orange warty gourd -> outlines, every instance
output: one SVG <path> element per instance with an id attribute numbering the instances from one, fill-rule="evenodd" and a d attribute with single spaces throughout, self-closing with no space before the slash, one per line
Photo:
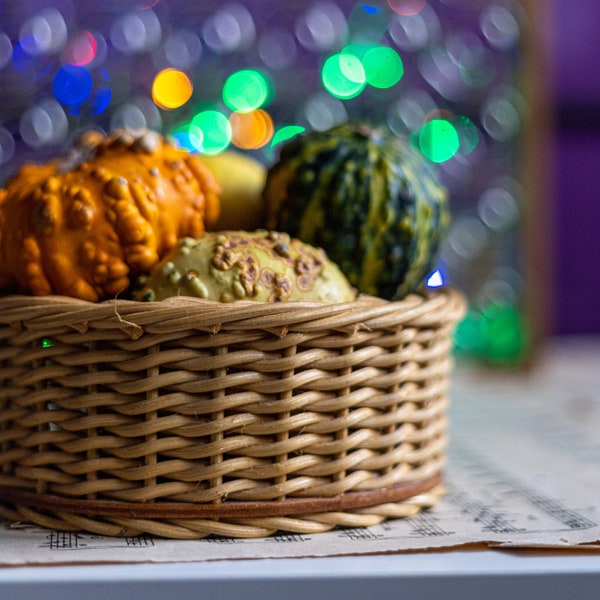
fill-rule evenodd
<path id="1" fill-rule="evenodd" d="M 113 298 L 129 288 L 133 277 L 148 271 L 185 236 L 197 236 L 218 219 L 220 187 L 211 173 L 198 157 L 177 148 L 156 132 L 119 130 L 107 136 L 97 131 L 88 131 L 81 135 L 68 156 L 43 165 L 25 164 L 0 192 L 0 291 L 39 295 L 59 294 L 91 301 Z"/>

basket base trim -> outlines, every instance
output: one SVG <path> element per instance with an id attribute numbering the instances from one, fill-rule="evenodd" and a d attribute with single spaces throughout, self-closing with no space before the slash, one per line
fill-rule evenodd
<path id="1" fill-rule="evenodd" d="M 442 482 L 442 474 L 438 473 L 425 479 L 398 484 L 389 488 L 365 491 L 350 492 L 332 497 L 292 498 L 275 501 L 229 501 L 211 504 L 180 503 L 174 502 L 136 503 L 107 500 L 76 499 L 47 494 L 39 494 L 19 488 L 0 486 L 0 501 L 15 505 L 44 510 L 59 511 L 92 517 L 96 516 L 138 518 L 184 519 L 203 518 L 268 517 L 302 515 L 365 508 L 387 503 L 400 502 L 430 491 Z"/>

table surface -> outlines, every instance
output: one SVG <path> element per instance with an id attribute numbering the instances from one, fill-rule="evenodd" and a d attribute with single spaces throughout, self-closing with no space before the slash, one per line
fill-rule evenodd
<path id="1" fill-rule="evenodd" d="M 552 599 L 565 598 L 581 600 L 600 598 L 600 545 L 595 548 L 563 551 L 468 548 L 435 551 L 314 558 L 238 560 L 221 560 L 204 562 L 34 566 L 0 568 L 0 599 L 6 600 L 83 598 L 89 600 L 111 598 L 142 598 L 146 600 L 169 598 L 180 600 L 214 597 L 224 600 L 236 598 L 269 600 L 284 597 L 288 600 L 329 597 L 362 598 L 471 598 L 490 600 L 501 598 L 516 600 L 536 598 Z M 599 378 L 588 349 L 594 347 L 593 357 L 600 358 L 600 342 L 584 343 L 587 367 L 577 358 L 577 377 Z M 571 343 L 566 348 L 577 355 L 579 345 Z"/>
<path id="2" fill-rule="evenodd" d="M 143 598 L 147 600 L 172 597 L 181 600 L 214 597 L 224 600 L 239 598 L 250 600 L 325 598 L 332 595 L 347 598 L 438 598 L 508 598 L 515 600 L 538 598 L 551 599 L 557 598 L 598 599 L 600 591 L 600 554 L 589 552 L 567 553 L 494 550 L 493 549 L 401 554 L 298 559 L 275 559 L 194 563 L 119 565 L 94 565 L 12 568 L 0 570 L 0 597 L 5 600 L 84 598 L 88 600 L 114 598 Z"/>

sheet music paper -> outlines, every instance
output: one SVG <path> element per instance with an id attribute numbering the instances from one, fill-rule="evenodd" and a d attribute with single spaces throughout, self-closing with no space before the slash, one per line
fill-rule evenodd
<path id="1" fill-rule="evenodd" d="M 600 546 L 600 346 L 567 345 L 551 351 L 531 374 L 491 373 L 459 366 L 455 374 L 452 388 L 450 442 L 445 480 L 448 491 L 444 499 L 434 508 L 407 519 L 391 520 L 374 527 L 355 529 L 341 529 L 314 535 L 281 534 L 269 538 L 245 540 L 213 538 L 191 541 L 171 541 L 149 537 L 110 538 L 88 534 L 15 527 L 4 523 L 0 528 L 0 565 L 124 562 L 164 562 L 256 558 L 326 556 L 447 548 L 473 543 L 527 547 L 546 546 L 572 548 L 582 544 Z"/>

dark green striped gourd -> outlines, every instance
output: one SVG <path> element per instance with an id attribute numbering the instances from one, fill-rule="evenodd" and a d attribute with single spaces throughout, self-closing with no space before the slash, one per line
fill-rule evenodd
<path id="1" fill-rule="evenodd" d="M 381 127 L 374 127 L 364 123 L 346 123 L 322 132 L 311 132 L 288 142 L 282 149 L 279 160 L 268 171 L 264 191 L 267 227 L 289 233 L 307 243 L 324 248 L 331 260 L 335 261 L 358 291 L 388 299 L 399 298 L 418 289 L 434 266 L 441 239 L 449 221 L 448 197 L 446 190 L 440 185 L 425 158 L 412 149 L 406 140 Z"/>

